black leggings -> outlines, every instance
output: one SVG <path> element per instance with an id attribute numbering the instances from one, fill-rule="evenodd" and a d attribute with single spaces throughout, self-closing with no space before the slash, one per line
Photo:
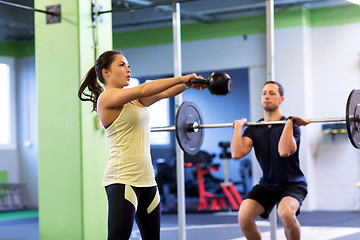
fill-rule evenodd
<path id="1" fill-rule="evenodd" d="M 127 240 L 130 238 L 133 225 L 135 219 L 140 231 L 143 240 L 156 240 L 160 239 L 160 200 L 158 191 L 156 186 L 152 187 L 134 187 L 123 184 L 113 184 L 105 187 L 108 198 L 108 240 Z"/>

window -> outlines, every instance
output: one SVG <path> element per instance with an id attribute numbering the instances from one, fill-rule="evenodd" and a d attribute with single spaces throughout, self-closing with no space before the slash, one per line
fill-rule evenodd
<path id="1" fill-rule="evenodd" d="M 167 98 L 159 101 L 152 105 L 148 108 L 150 113 L 150 127 L 155 127 L 168 126 L 169 124 L 169 99 Z M 152 132 L 150 136 L 150 143 L 153 145 L 166 145 L 170 144 L 170 132 Z"/>
<path id="2" fill-rule="evenodd" d="M 15 112 L 14 93 L 15 91 L 12 78 L 13 78 L 12 69 L 13 64 L 13 60 L 9 59 L 0 59 L 0 110 L 1 114 L 0 121 L 0 148 L 14 148 L 15 146 Z"/>
<path id="3" fill-rule="evenodd" d="M 150 127 L 154 127 L 167 126 L 169 125 L 169 99 L 167 98 L 159 101 L 151 105 L 148 109 L 150 113 Z M 170 144 L 170 132 L 151 132 L 150 137 L 150 141 L 151 145 L 166 145 Z M 153 80 L 146 80 L 146 82 L 151 81 Z"/>
<path id="4" fill-rule="evenodd" d="M 1 63 L 0 66 L 0 86 L 2 86 L 0 89 L 0 112 L 3 113 L 1 118 L 0 119 L 0 144 L 4 145 L 5 144 L 9 144 L 10 142 L 10 127 L 9 129 L 10 123 L 10 72 L 9 65 Z"/>

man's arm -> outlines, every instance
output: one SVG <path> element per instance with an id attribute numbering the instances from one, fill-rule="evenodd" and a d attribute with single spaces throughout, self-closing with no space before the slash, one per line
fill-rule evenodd
<path id="1" fill-rule="evenodd" d="M 291 116 L 293 117 L 288 117 L 284 128 L 279 141 L 278 148 L 279 155 L 282 157 L 287 157 L 293 154 L 297 149 L 297 147 L 295 139 L 293 136 L 293 125 L 296 124 L 299 126 L 304 126 L 308 124 L 309 124 L 309 122 L 301 118 L 296 116 Z"/>
<path id="2" fill-rule="evenodd" d="M 293 124 L 295 124 L 289 117 L 288 120 L 287 120 L 284 128 L 279 141 L 278 146 L 278 151 L 280 156 L 283 157 L 287 157 L 293 154 L 296 150 L 297 149 L 296 142 L 293 136 Z"/>
<path id="3" fill-rule="evenodd" d="M 233 136 L 232 138 L 230 147 L 231 151 L 231 155 L 233 159 L 239 159 L 245 156 L 250 152 L 253 145 L 253 144 L 252 140 L 248 137 L 243 137 L 242 134 L 243 127 L 246 123 L 246 119 L 242 118 L 244 119 L 239 120 L 235 120 L 233 124 L 234 128 Z"/>

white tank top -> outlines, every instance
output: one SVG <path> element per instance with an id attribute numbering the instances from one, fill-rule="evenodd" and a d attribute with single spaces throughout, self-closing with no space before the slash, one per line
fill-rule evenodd
<path id="1" fill-rule="evenodd" d="M 109 141 L 110 156 L 104 175 L 103 182 L 103 186 L 105 186 L 116 183 L 126 184 L 137 187 L 156 186 L 155 176 L 150 153 L 150 140 L 149 113 L 147 108 L 143 107 L 139 107 L 128 102 L 127 104 L 123 105 L 123 109 L 117 118 L 105 131 L 106 134 Z"/>

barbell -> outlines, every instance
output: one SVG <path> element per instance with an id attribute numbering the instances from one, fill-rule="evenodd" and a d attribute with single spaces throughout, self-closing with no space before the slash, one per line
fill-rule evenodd
<path id="1" fill-rule="evenodd" d="M 200 150 L 204 136 L 203 129 L 208 128 L 216 128 L 233 127 L 233 123 L 207 124 L 203 124 L 203 118 L 198 106 L 192 101 L 184 101 L 178 109 L 176 116 L 176 121 L 175 125 L 162 127 L 152 127 L 150 132 L 171 131 L 175 131 L 177 140 L 182 150 L 191 155 L 197 154 Z M 346 122 L 348 136 L 353 146 L 358 149 L 360 148 L 360 89 L 353 89 L 349 95 L 346 106 L 346 117 L 336 118 L 308 119 L 309 123 L 338 122 Z M 281 120 L 279 121 L 270 121 L 248 122 L 247 121 L 246 126 L 258 126 L 278 124 L 285 124 L 287 120 Z"/>

